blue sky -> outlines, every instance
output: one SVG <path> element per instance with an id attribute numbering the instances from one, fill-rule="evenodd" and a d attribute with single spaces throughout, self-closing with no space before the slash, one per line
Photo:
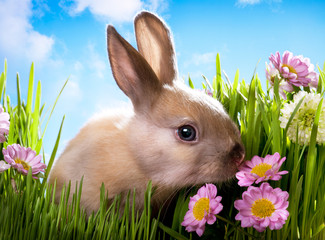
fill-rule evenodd
<path id="1" fill-rule="evenodd" d="M 58 1 L 36 0 L 0 0 L 0 64 L 3 65 L 5 57 L 8 62 L 7 92 L 15 103 L 16 95 L 16 71 L 20 74 L 23 97 L 26 97 L 28 76 L 31 62 L 35 62 L 35 80 L 42 80 L 42 98 L 47 107 L 51 106 L 64 82 L 69 77 L 69 82 L 58 104 L 45 137 L 45 152 L 50 153 L 54 144 L 60 122 L 65 113 L 66 118 L 63 130 L 60 151 L 93 114 L 107 108 L 115 108 L 128 105 L 129 101 L 117 87 L 111 73 L 106 51 L 106 24 L 113 24 L 123 37 L 135 46 L 132 17 L 141 9 L 153 11 L 163 17 L 172 30 L 174 39 L 180 76 L 186 78 L 189 73 L 197 88 L 201 86 L 202 74 L 211 80 L 215 74 L 215 55 L 220 52 L 222 68 L 232 80 L 238 68 L 240 72 L 240 78 L 249 81 L 259 60 L 257 71 L 261 79 L 265 80 L 264 68 L 270 54 L 287 50 L 291 51 L 296 55 L 302 55 L 311 59 L 312 64 L 323 66 L 325 59 L 325 1 L 277 0 L 225 0 L 203 1 L 133 0 L 62 0 Z"/>

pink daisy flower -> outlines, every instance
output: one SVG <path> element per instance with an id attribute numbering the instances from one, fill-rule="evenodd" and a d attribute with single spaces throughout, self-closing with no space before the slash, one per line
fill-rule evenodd
<path id="1" fill-rule="evenodd" d="M 0 108 L 0 141 L 1 143 L 6 141 L 6 139 L 5 134 L 6 136 L 9 132 L 9 124 L 10 126 L 9 119 L 9 115 L 6 111 L 5 113 L 4 110 L 1 105 Z"/>
<path id="2" fill-rule="evenodd" d="M 272 63 L 268 63 L 270 64 L 266 64 L 266 71 L 265 69 L 267 79 L 273 87 L 275 81 L 275 77 L 278 77 L 279 83 L 279 92 L 281 96 L 285 99 L 286 99 L 286 95 L 284 91 L 289 92 L 293 92 L 294 90 L 293 86 L 287 81 L 286 80 L 281 78 L 279 71 L 274 67 L 273 68 Z"/>
<path id="3" fill-rule="evenodd" d="M 213 94 L 211 90 L 207 88 L 204 90 L 206 94 L 212 97 L 213 97 Z"/>
<path id="4" fill-rule="evenodd" d="M 235 218 L 237 220 L 241 220 L 241 227 L 254 227 L 257 231 L 262 232 L 268 227 L 272 230 L 277 229 L 281 229 L 289 215 L 289 212 L 286 210 L 288 206 L 289 202 L 287 201 L 289 196 L 288 192 L 283 191 L 279 188 L 274 189 L 267 183 L 262 183 L 260 187 L 256 187 L 250 186 L 247 191 L 242 194 L 242 200 L 236 200 L 234 203 L 235 208 L 239 211 Z"/>
<path id="5" fill-rule="evenodd" d="M 40 172 L 45 172 L 46 165 L 40 161 L 42 160 L 42 155 L 36 155 L 36 152 L 31 149 L 32 148 L 27 148 L 23 147 L 18 144 L 12 144 L 14 145 L 9 145 L 8 144 L 7 149 L 3 149 L 3 153 L 5 161 L 8 163 L 13 167 L 17 169 L 17 170 L 25 175 L 27 175 L 30 168 L 32 169 L 33 178 L 37 179 L 36 175 Z"/>
<path id="6" fill-rule="evenodd" d="M 314 70 L 314 65 L 310 64 L 310 60 L 301 56 L 294 56 L 290 51 L 285 51 L 282 56 L 282 60 L 279 51 L 274 56 L 272 53 L 269 59 L 277 70 L 278 70 L 282 78 L 294 85 L 298 87 L 302 86 L 307 88 L 308 86 L 316 88 L 318 84 L 318 74 Z"/>
<path id="7" fill-rule="evenodd" d="M 197 91 L 202 92 L 208 95 L 209 96 L 213 97 L 213 94 L 211 90 L 207 88 L 203 89 L 200 89 Z"/>
<path id="8" fill-rule="evenodd" d="M 190 198 L 189 206 L 189 210 L 184 217 L 184 221 L 180 224 L 185 227 L 188 232 L 196 231 L 196 232 L 200 237 L 204 233 L 205 227 L 206 222 L 211 225 L 216 221 L 216 215 L 223 209 L 223 205 L 220 202 L 223 197 L 217 196 L 217 189 L 215 185 L 211 184 L 207 184 L 198 190 L 197 194 Z"/>
<path id="9" fill-rule="evenodd" d="M 1 173 L 10 168 L 10 164 L 7 164 L 5 161 L 1 160 L 0 163 L 0 173 Z"/>
<path id="10" fill-rule="evenodd" d="M 279 159 L 281 158 L 279 153 L 275 153 L 274 155 L 268 155 L 264 158 L 258 157 L 260 156 L 255 156 L 249 161 L 244 162 L 239 168 L 239 172 L 236 173 L 236 178 L 239 180 L 238 185 L 241 186 L 251 186 L 254 182 L 257 184 L 263 181 L 272 180 L 277 180 L 281 179 L 283 175 L 288 173 L 288 171 L 279 171 L 281 166 L 286 159 L 286 157 Z"/>

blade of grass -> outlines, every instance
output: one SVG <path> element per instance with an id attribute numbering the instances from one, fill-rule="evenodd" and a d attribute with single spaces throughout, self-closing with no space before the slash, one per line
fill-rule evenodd
<path id="1" fill-rule="evenodd" d="M 256 77 L 253 77 L 250 86 L 248 95 L 247 108 L 247 120 L 246 118 L 247 123 L 246 138 L 246 145 L 245 143 L 246 149 L 246 158 L 249 159 L 252 157 L 253 142 L 255 129 L 254 124 L 256 110 L 255 112 L 256 96 L 255 97 L 256 82 Z"/>
<path id="2" fill-rule="evenodd" d="M 61 123 L 58 135 L 52 152 L 51 155 L 49 162 L 45 171 L 45 176 L 43 180 L 43 185 L 47 181 L 48 175 L 51 169 L 57 152 L 61 136 L 62 129 L 65 117 L 66 116 L 64 116 L 61 122 Z"/>
<path id="3" fill-rule="evenodd" d="M 174 230 L 166 226 L 160 222 L 159 222 L 158 226 L 165 232 L 169 234 L 172 237 L 178 240 L 187 240 L 189 239 L 184 236 L 180 234 Z"/>
<path id="4" fill-rule="evenodd" d="M 52 108 L 49 116 L 44 128 L 43 133 L 41 139 L 43 139 L 48 125 L 50 119 L 52 115 L 58 100 L 62 93 L 64 89 L 67 84 L 69 79 L 67 79 L 60 91 L 60 92 L 57 97 Z"/>
<path id="5" fill-rule="evenodd" d="M 190 77 L 190 75 L 188 75 L 188 79 L 189 85 L 193 90 L 195 88 L 193 83 Z"/>
<path id="6" fill-rule="evenodd" d="M 17 72 L 16 82 L 17 80 L 17 102 L 18 116 L 22 115 L 21 114 L 21 97 L 20 84 L 19 75 Z"/>
<path id="7" fill-rule="evenodd" d="M 33 96 L 34 80 L 34 63 L 31 64 L 29 79 L 28 89 L 27 98 L 26 113 L 29 114 L 32 112 L 32 106 Z"/>
<path id="8" fill-rule="evenodd" d="M 232 88 L 232 90 L 230 98 L 229 115 L 231 118 L 231 119 L 235 120 L 236 116 L 235 114 L 237 103 L 237 90 L 239 78 L 239 72 L 238 68 L 235 75 L 234 82 Z"/>
<path id="9" fill-rule="evenodd" d="M 32 114 L 32 119 L 31 130 L 31 148 L 35 150 L 38 154 L 40 152 L 40 148 L 36 150 L 36 146 L 38 142 L 39 124 L 40 114 L 41 96 L 41 83 L 42 82 L 38 81 L 36 94 L 35 99 L 34 110 Z M 40 145 L 39 147 L 41 147 Z"/>
<path id="10" fill-rule="evenodd" d="M 309 237 L 309 223 L 308 221 L 310 216 L 307 215 L 311 214 L 310 209 L 311 205 L 314 201 L 315 200 L 311 198 L 311 189 L 313 186 L 311 185 L 312 179 L 315 175 L 316 157 L 317 153 L 316 152 L 316 142 L 318 125 L 320 116 L 322 109 L 323 98 L 320 102 L 319 102 L 315 117 L 311 135 L 310 141 L 307 158 L 307 162 L 305 180 L 303 200 L 302 231 L 302 237 L 307 238 Z"/>
<path id="11" fill-rule="evenodd" d="M 0 78 L 0 101 L 2 98 L 2 96 L 5 96 L 5 89 L 6 83 L 7 67 L 7 61 L 5 58 L 4 65 L 4 72 L 1 73 Z M 3 105 L 5 105 L 4 102 Z M 4 97 L 3 99 L 5 99 Z"/>
<path id="12" fill-rule="evenodd" d="M 279 80 L 276 76 L 275 78 L 274 83 L 274 97 L 272 106 L 271 110 L 272 112 L 272 116 L 271 127 L 273 134 L 273 142 L 272 149 L 273 153 L 275 152 L 279 152 L 281 156 L 282 152 L 281 151 L 281 130 L 279 118 L 280 114 L 281 104 L 279 93 Z"/>

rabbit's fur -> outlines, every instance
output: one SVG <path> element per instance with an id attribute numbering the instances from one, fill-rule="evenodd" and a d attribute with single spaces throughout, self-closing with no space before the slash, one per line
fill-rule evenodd
<path id="1" fill-rule="evenodd" d="M 50 173 L 49 182 L 53 183 L 57 179 L 57 200 L 64 184 L 71 180 L 72 184 L 84 176 L 81 203 L 89 214 L 99 208 L 99 197 L 101 184 L 104 183 L 111 198 L 120 193 L 125 194 L 131 189 L 137 188 L 136 208 L 140 209 L 143 204 L 143 194 L 150 179 L 157 190 L 152 201 L 157 204 L 163 203 L 175 189 L 210 182 L 217 182 L 227 180 L 233 176 L 244 156 L 244 151 L 238 129 L 229 117 L 220 103 L 216 100 L 202 92 L 191 89 L 177 79 L 176 58 L 169 30 L 162 20 L 153 14 L 145 11 L 137 15 L 135 19 L 135 29 L 138 51 L 133 48 L 127 41 L 120 36 L 112 26 L 107 27 L 107 37 L 109 58 L 115 80 L 123 92 L 131 99 L 133 106 L 133 111 L 103 115 L 91 120 L 68 145 L 64 152 L 55 163 Z M 179 127 L 189 125 L 196 129 L 196 138 L 190 141 L 181 140 L 179 136 Z"/>

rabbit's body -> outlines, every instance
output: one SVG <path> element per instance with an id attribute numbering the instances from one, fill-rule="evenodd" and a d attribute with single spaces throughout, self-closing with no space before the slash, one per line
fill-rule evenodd
<path id="1" fill-rule="evenodd" d="M 174 190 L 182 187 L 211 182 L 223 181 L 233 176 L 237 169 L 238 164 L 243 160 L 244 151 L 241 142 L 239 131 L 224 110 L 221 104 L 216 100 L 201 92 L 191 89 L 177 79 L 177 69 L 175 63 L 175 55 L 167 27 L 155 16 L 145 11 L 137 16 L 135 23 L 139 53 L 119 35 L 112 26 L 108 26 L 108 50 L 113 73 L 117 83 L 124 92 L 132 101 L 135 110 L 124 113 L 104 115 L 91 120 L 69 144 L 64 152 L 54 165 L 50 175 L 50 183 L 57 179 L 57 193 L 61 191 L 64 183 L 79 181 L 84 176 L 81 204 L 86 207 L 88 213 L 95 211 L 99 208 L 99 188 L 104 183 L 111 198 L 120 193 L 124 194 L 136 187 L 137 193 L 136 205 L 139 210 L 143 205 L 143 195 L 148 181 L 152 180 L 153 185 L 157 187 L 157 191 L 152 200 L 158 204 L 163 203 Z"/>
<path id="2" fill-rule="evenodd" d="M 104 116 L 93 120 L 87 124 L 69 144 L 64 152 L 56 162 L 51 173 L 50 179 L 57 179 L 57 191 L 61 191 L 64 183 L 80 181 L 82 176 L 84 176 L 81 203 L 88 211 L 99 209 L 99 191 L 103 181 L 109 188 L 109 196 L 112 197 L 117 194 L 133 188 L 129 186 L 137 187 L 147 183 L 148 179 L 141 175 L 139 170 L 134 162 L 129 160 L 132 159 L 130 150 L 125 144 L 127 132 L 127 128 L 122 126 L 129 117 L 129 114 L 119 114 L 119 116 Z M 120 181 L 122 175 L 133 176 L 127 177 Z M 59 194 L 56 199 L 59 200 Z M 120 122 L 121 126 L 118 125 Z"/>

